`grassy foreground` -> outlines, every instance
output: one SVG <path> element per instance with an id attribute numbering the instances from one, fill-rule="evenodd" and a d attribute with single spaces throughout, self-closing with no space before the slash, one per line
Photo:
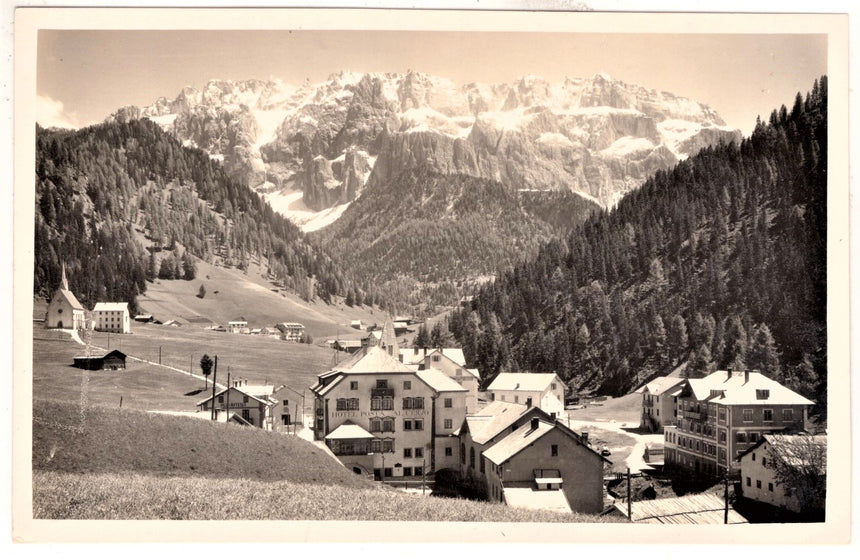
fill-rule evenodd
<path id="1" fill-rule="evenodd" d="M 46 472 L 35 472 L 34 477 L 34 517 L 45 519 L 137 519 L 230 520 L 347 520 L 414 521 L 517 522 L 558 522 L 575 523 L 625 521 L 620 517 L 600 518 L 596 516 L 520 510 L 497 504 L 481 503 L 458 499 L 422 497 L 379 486 L 373 488 L 345 490 L 342 486 L 259 481 L 244 479 L 177 478 L 127 473 L 111 474 L 81 474 Z"/>
<path id="2" fill-rule="evenodd" d="M 616 521 L 589 515 L 525 511 L 501 505 L 408 494 L 355 475 L 315 445 L 295 437 L 243 427 L 124 409 L 110 409 L 57 401 L 37 400 L 34 404 L 33 445 L 33 509 L 35 518 L 50 519 L 333 520 L 535 522 L 593 522 Z"/>

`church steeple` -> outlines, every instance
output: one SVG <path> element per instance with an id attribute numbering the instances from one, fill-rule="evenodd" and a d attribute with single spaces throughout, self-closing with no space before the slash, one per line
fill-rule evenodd
<path id="1" fill-rule="evenodd" d="M 63 262 L 62 267 L 62 271 L 61 288 L 64 290 L 69 290 L 68 282 L 66 274 L 65 264 Z"/>

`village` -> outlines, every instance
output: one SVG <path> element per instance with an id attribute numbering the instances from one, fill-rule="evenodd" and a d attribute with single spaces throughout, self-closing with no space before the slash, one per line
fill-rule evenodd
<path id="1" fill-rule="evenodd" d="M 757 371 L 722 369 L 701 378 L 686 378 L 680 369 L 650 380 L 625 397 L 575 396 L 556 373 L 501 372 L 486 385 L 479 370 L 468 367 L 462 348 L 409 345 L 404 335 L 413 331 L 417 321 L 408 317 L 387 318 L 382 326 L 351 322 L 356 335 L 324 341 L 340 357 L 307 388 L 271 382 L 263 373 L 257 380 L 218 371 L 217 355 L 202 378 L 206 385 L 189 416 L 301 437 L 338 460 L 349 472 L 410 493 L 484 500 L 518 508 L 618 516 L 633 522 L 671 524 L 737 524 L 777 518 L 785 520 L 814 519 L 823 513 L 823 490 L 826 473 L 826 434 L 811 424 L 808 413 L 813 402 Z M 97 302 L 90 313 L 69 290 L 64 271 L 62 284 L 48 303 L 44 328 L 69 331 L 87 350 L 70 358 L 75 368 L 123 372 L 128 355 L 116 348 L 95 349 L 76 332 L 130 334 L 132 322 L 155 323 L 161 329 L 181 328 L 181 321 L 159 322 L 146 313 L 132 318 L 127 303 Z M 304 326 L 294 321 L 257 329 L 241 317 L 224 326 L 202 326 L 217 332 L 264 336 L 290 342 L 309 342 Z"/>

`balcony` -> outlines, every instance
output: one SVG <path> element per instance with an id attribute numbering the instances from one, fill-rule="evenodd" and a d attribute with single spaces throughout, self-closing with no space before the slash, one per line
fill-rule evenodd
<path id="1" fill-rule="evenodd" d="M 685 418 L 692 420 L 705 421 L 709 417 L 706 411 L 699 412 L 693 411 L 685 411 L 683 414 Z"/>
<path id="2" fill-rule="evenodd" d="M 371 397 L 394 397 L 394 388 L 372 388 L 371 391 Z"/>

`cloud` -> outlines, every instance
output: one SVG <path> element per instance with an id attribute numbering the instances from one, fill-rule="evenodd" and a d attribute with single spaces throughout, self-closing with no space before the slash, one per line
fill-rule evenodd
<path id="1" fill-rule="evenodd" d="M 45 96 L 37 96 L 36 101 L 36 120 L 39 125 L 46 128 L 53 127 L 76 129 L 81 126 L 78 122 L 74 113 L 66 113 L 63 102 Z"/>

